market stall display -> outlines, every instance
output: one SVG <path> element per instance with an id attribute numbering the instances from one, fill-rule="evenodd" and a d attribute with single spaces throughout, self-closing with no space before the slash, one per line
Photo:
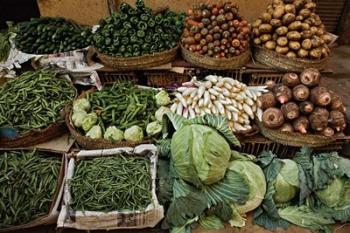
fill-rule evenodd
<path id="1" fill-rule="evenodd" d="M 168 95 L 165 91 L 158 92 L 154 89 L 150 88 L 142 88 L 130 83 L 126 82 L 124 83 L 115 83 L 111 86 L 105 86 L 102 91 L 86 93 L 74 102 L 72 108 L 67 111 L 71 112 L 67 116 L 67 124 L 71 132 L 81 146 L 91 149 L 104 148 L 111 148 L 121 146 L 126 146 L 135 145 L 147 142 L 151 139 L 159 134 L 162 128 L 161 123 L 162 111 L 168 109 L 164 106 L 170 104 L 170 99 Z"/>
<path id="2" fill-rule="evenodd" d="M 231 69 L 241 67 L 250 60 L 249 38 L 250 34 L 250 28 L 247 21 L 242 19 L 238 13 L 238 4 L 231 2 L 225 2 L 227 3 L 213 4 L 208 4 L 202 3 L 197 8 L 189 9 L 187 18 L 185 22 L 185 28 L 181 39 L 182 47 L 182 54 L 185 60 L 195 65 L 206 68 L 217 69 Z"/>
<path id="3" fill-rule="evenodd" d="M 0 198 L 1 202 L 0 209 L 0 231 L 13 230 L 31 227 L 43 224 L 51 224 L 55 222 L 57 217 L 57 212 L 62 192 L 61 188 L 64 170 L 63 169 L 63 163 L 61 158 L 51 153 L 38 151 L 0 151 L 0 187 L 1 191 Z"/>
<path id="4" fill-rule="evenodd" d="M 71 51 L 88 47 L 92 44 L 92 35 L 91 28 L 87 27 L 83 27 L 76 24 L 63 18 L 39 17 L 41 18 L 34 18 L 27 22 L 22 22 L 17 25 L 16 31 L 15 44 L 17 49 L 25 53 L 32 54 L 51 54 Z"/>
<path id="5" fill-rule="evenodd" d="M 171 11 L 167 9 L 160 12 L 156 12 L 149 8 L 145 7 L 143 0 L 136 0 L 136 9 L 123 2 L 120 6 L 120 12 L 114 14 L 104 20 L 97 31 L 94 36 L 94 44 L 96 48 L 99 59 L 105 64 L 109 66 L 124 70 L 141 69 L 164 64 L 174 59 L 183 28 L 183 15 Z"/>
<path id="6" fill-rule="evenodd" d="M 204 81 L 200 81 L 194 78 L 189 82 L 183 83 L 182 86 L 176 89 L 174 102 L 170 108 L 171 111 L 189 119 L 207 114 L 211 114 L 225 117 L 228 119 L 230 129 L 234 132 L 239 132 L 243 133 L 252 129 L 251 121 L 257 117 L 260 119 L 262 115 L 262 110 L 258 107 L 257 102 L 258 97 L 262 95 L 262 93 L 267 91 L 264 86 L 248 86 L 243 83 L 231 78 L 212 75 L 204 77 Z"/>
<path id="7" fill-rule="evenodd" d="M 152 145 L 141 145 L 134 148 L 129 147 L 100 150 L 82 151 L 71 155 L 66 175 L 65 188 L 65 192 L 62 209 L 58 221 L 58 227 L 64 227 L 88 230 L 138 228 L 154 227 L 163 217 L 164 213 L 163 207 L 159 205 L 155 191 L 155 185 L 157 161 L 157 154 L 156 147 Z"/>
<path id="8" fill-rule="evenodd" d="M 0 146 L 5 147 L 16 147 L 32 145 L 52 139 L 54 137 L 58 136 L 64 132 L 64 106 L 72 101 L 76 94 L 75 88 L 67 78 L 59 75 L 47 69 L 41 69 L 36 71 L 29 71 L 22 74 L 18 77 L 8 81 L 0 87 L 0 110 L 1 114 L 0 119 L 0 127 L 3 129 L 8 129 L 15 132 L 10 135 L 13 137 L 1 137 Z"/>
<path id="9" fill-rule="evenodd" d="M 320 69 L 324 68 L 325 64 L 330 52 L 328 45 L 331 41 L 332 37 L 326 33 L 325 28 L 319 16 L 315 13 L 317 4 L 310 0 L 285 1 L 281 0 L 275 0 L 272 4 L 268 5 L 266 12 L 262 13 L 260 17 L 252 25 L 252 31 L 254 39 L 254 45 L 257 47 L 255 51 L 255 60 L 272 67 L 286 70 L 297 71 L 306 68 L 311 67 Z"/>
<path id="10" fill-rule="evenodd" d="M 263 135 L 284 144 L 296 146 L 301 146 L 305 144 L 310 144 L 310 146 L 319 146 L 322 144 L 327 144 L 333 140 L 335 135 L 341 135 L 346 126 L 345 108 L 341 99 L 337 94 L 324 87 L 319 86 L 320 80 L 320 72 L 311 68 L 303 71 L 300 76 L 294 73 L 286 73 L 283 77 L 282 84 L 270 85 L 270 92 L 266 93 L 259 97 L 259 101 L 263 110 L 261 129 Z M 294 135 L 293 139 L 289 138 Z"/>

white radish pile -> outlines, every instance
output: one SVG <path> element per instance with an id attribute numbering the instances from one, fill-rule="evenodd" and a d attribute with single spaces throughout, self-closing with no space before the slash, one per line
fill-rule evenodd
<path id="1" fill-rule="evenodd" d="M 257 116 L 261 121 L 262 111 L 258 105 L 257 99 L 262 93 L 267 91 L 265 86 L 248 86 L 234 79 L 212 75 L 208 75 L 204 81 L 197 81 L 196 77 L 193 77 L 191 81 L 182 84 L 175 92 L 175 100 L 171 107 L 171 111 L 188 119 L 207 114 L 220 115 L 228 119 L 230 128 L 233 132 L 248 131 L 252 128 L 249 120 L 253 120 Z"/>

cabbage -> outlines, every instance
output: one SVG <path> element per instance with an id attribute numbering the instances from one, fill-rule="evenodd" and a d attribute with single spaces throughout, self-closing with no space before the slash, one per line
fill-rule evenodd
<path id="1" fill-rule="evenodd" d="M 143 133 L 143 129 L 141 127 L 137 126 L 133 126 L 125 130 L 124 134 L 124 138 L 129 142 L 140 142 L 142 141 L 144 137 Z"/>
<path id="2" fill-rule="evenodd" d="M 170 109 L 167 107 L 161 106 L 155 113 L 155 117 L 157 121 L 162 122 L 163 115 L 168 112 L 170 112 Z"/>
<path id="3" fill-rule="evenodd" d="M 283 164 L 281 168 L 281 169 L 277 175 L 276 179 L 274 183 L 275 192 L 273 197 L 275 202 L 278 203 L 285 203 L 291 201 L 297 194 L 299 190 L 299 173 L 297 163 L 292 160 L 288 159 L 284 159 L 282 160 Z"/>
<path id="4" fill-rule="evenodd" d="M 215 183 L 222 179 L 224 176 L 229 163 L 229 161 L 231 154 L 230 146 L 223 136 L 222 136 L 215 130 L 207 126 L 196 124 L 184 126 L 174 133 L 171 144 L 172 159 L 177 173 L 182 179 L 191 183 L 198 187 L 203 184 L 208 185 Z"/>
<path id="5" fill-rule="evenodd" d="M 114 142 L 118 142 L 123 140 L 124 138 L 124 132 L 122 130 L 118 129 L 114 126 L 111 126 L 107 128 L 104 134 L 104 139 L 110 140 Z"/>
<path id="6" fill-rule="evenodd" d="M 80 98 L 82 99 L 78 99 L 73 102 L 73 111 L 83 110 L 87 112 L 89 112 L 91 108 L 90 102 L 86 99 L 84 98 Z"/>
<path id="7" fill-rule="evenodd" d="M 87 117 L 87 113 L 83 110 L 77 109 L 79 110 L 74 110 L 72 116 L 72 120 L 75 127 L 81 128 L 83 123 L 83 120 Z"/>
<path id="8" fill-rule="evenodd" d="M 100 126 L 98 125 L 93 126 L 87 133 L 86 136 L 91 138 L 94 139 L 101 139 L 102 137 L 102 131 Z"/>
<path id="9" fill-rule="evenodd" d="M 82 123 L 82 127 L 85 132 L 89 131 L 97 122 L 98 118 L 96 113 L 93 112 L 88 114 L 87 115 L 84 119 Z"/>
<path id="10" fill-rule="evenodd" d="M 170 104 L 171 103 L 170 98 L 167 92 L 163 90 L 161 91 L 155 95 L 156 103 L 159 106 L 165 106 Z"/>
<path id="11" fill-rule="evenodd" d="M 153 122 L 152 122 L 147 125 L 146 130 L 148 136 L 153 136 L 161 132 L 162 131 L 162 127 L 161 123 L 160 123 L 157 121 Z"/>

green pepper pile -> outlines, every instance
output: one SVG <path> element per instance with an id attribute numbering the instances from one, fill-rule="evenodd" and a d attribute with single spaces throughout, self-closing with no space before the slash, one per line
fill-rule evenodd
<path id="1" fill-rule="evenodd" d="M 64 108 L 66 104 L 73 100 L 75 93 L 75 89 L 71 83 L 66 79 L 55 74 L 54 72 L 47 69 L 41 69 L 43 70 L 29 71 L 24 73 L 18 77 L 9 81 L 0 87 L 0 127 L 5 126 L 11 127 L 15 129 L 20 133 L 24 133 L 33 129 L 44 128 L 60 119 L 60 111 Z"/>
<path id="2" fill-rule="evenodd" d="M 143 157 L 135 157 L 118 155 L 113 157 L 105 157 L 78 161 L 74 176 L 70 181 L 70 188 L 73 201 L 70 206 L 75 210 L 103 211 L 104 212 L 119 210 L 143 210 L 151 203 L 152 197 L 151 191 L 152 187 L 152 181 L 150 171 L 150 164 L 148 159 Z"/>
<path id="3" fill-rule="evenodd" d="M 42 17 L 40 18 L 34 18 L 27 22 L 22 22 L 17 25 L 17 34 L 15 42 L 18 49 L 23 52 L 31 54 L 50 54 L 70 51 L 84 48 L 92 44 L 92 33 L 90 28 L 79 26 L 63 18 L 58 18 Z"/>
<path id="4" fill-rule="evenodd" d="M 8 151 L 6 152 L 0 152 L 0 229 L 18 225 L 25 224 L 37 218 L 45 215 L 49 213 L 51 202 L 57 186 L 60 168 L 61 164 L 61 160 L 55 157 L 50 157 L 41 152 L 35 151 Z"/>
<path id="5" fill-rule="evenodd" d="M 143 0 L 137 0 L 135 9 L 126 3 L 121 3 L 119 13 L 115 13 L 104 20 L 94 37 L 94 43 L 100 52 L 114 56 L 128 57 L 139 56 L 167 50 L 176 47 L 182 33 L 183 26 L 184 14 L 178 14 L 168 10 L 164 12 L 153 15 L 151 9 L 144 6 Z"/>

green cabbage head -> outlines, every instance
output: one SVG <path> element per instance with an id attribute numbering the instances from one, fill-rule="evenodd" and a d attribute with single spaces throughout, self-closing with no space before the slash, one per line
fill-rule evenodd
<path id="1" fill-rule="evenodd" d="M 259 207 L 263 200 L 266 192 L 266 183 L 265 176 L 262 170 L 258 165 L 251 161 L 239 160 L 235 160 L 230 163 L 229 170 L 235 171 L 242 175 L 248 183 L 249 189 L 249 196 L 248 200 L 245 204 L 241 205 L 235 205 L 235 207 L 240 214 L 243 214 L 251 211 Z"/>
<path id="2" fill-rule="evenodd" d="M 143 129 L 141 127 L 137 126 L 133 126 L 125 130 L 124 134 L 124 138 L 129 142 L 140 142 L 142 141 L 144 137 L 143 133 Z"/>
<path id="3" fill-rule="evenodd" d="M 350 207 L 350 180 L 345 178 L 335 178 L 326 188 L 320 191 L 317 191 L 316 194 L 318 198 L 322 203 L 331 208 L 341 209 L 345 209 Z"/>
<path id="4" fill-rule="evenodd" d="M 87 113 L 83 110 L 80 110 L 80 109 L 76 111 L 73 111 L 72 118 L 73 123 L 75 127 L 81 128 L 83 123 L 83 120 L 87 117 Z"/>
<path id="5" fill-rule="evenodd" d="M 274 182 L 275 193 L 274 194 L 273 198 L 276 204 L 282 203 L 286 203 L 292 200 L 297 194 L 299 190 L 299 172 L 298 168 L 297 163 L 292 160 L 288 159 L 284 159 L 282 160 L 283 164 Z"/>
<path id="6" fill-rule="evenodd" d="M 156 103 L 159 106 L 165 106 L 170 104 L 171 102 L 170 98 L 167 92 L 163 90 L 161 91 L 155 95 Z"/>
<path id="7" fill-rule="evenodd" d="M 118 142 L 123 140 L 124 138 L 124 133 L 123 131 L 119 129 L 114 126 L 111 126 L 107 128 L 104 134 L 104 139 L 110 140 L 114 142 Z"/>
<path id="8" fill-rule="evenodd" d="M 93 126 L 87 133 L 86 136 L 91 138 L 94 139 L 101 139 L 102 137 L 102 130 L 100 126 L 98 125 Z"/>
<path id="9" fill-rule="evenodd" d="M 156 121 L 149 123 L 146 127 L 146 132 L 148 136 L 153 136 L 159 134 L 162 130 L 162 126 L 160 122 Z"/>
<path id="10" fill-rule="evenodd" d="M 98 122 L 98 117 L 96 113 L 94 112 L 90 112 L 92 113 L 87 114 L 85 118 L 84 118 L 82 123 L 82 127 L 85 132 L 89 131 L 95 124 L 96 126 L 97 120 Z"/>
<path id="11" fill-rule="evenodd" d="M 222 179 L 224 176 L 230 160 L 231 152 L 230 146 L 224 137 L 220 135 L 217 131 L 207 126 L 195 124 L 191 125 L 187 125 L 181 128 L 174 133 L 171 143 L 172 158 L 176 172 L 184 180 L 193 184 L 198 187 L 203 184 L 208 185 L 215 183 Z"/>
<path id="12" fill-rule="evenodd" d="M 85 98 L 80 98 L 82 99 L 78 99 L 73 102 L 73 110 L 76 111 L 83 110 L 87 112 L 89 112 L 91 108 L 90 102 Z"/>

